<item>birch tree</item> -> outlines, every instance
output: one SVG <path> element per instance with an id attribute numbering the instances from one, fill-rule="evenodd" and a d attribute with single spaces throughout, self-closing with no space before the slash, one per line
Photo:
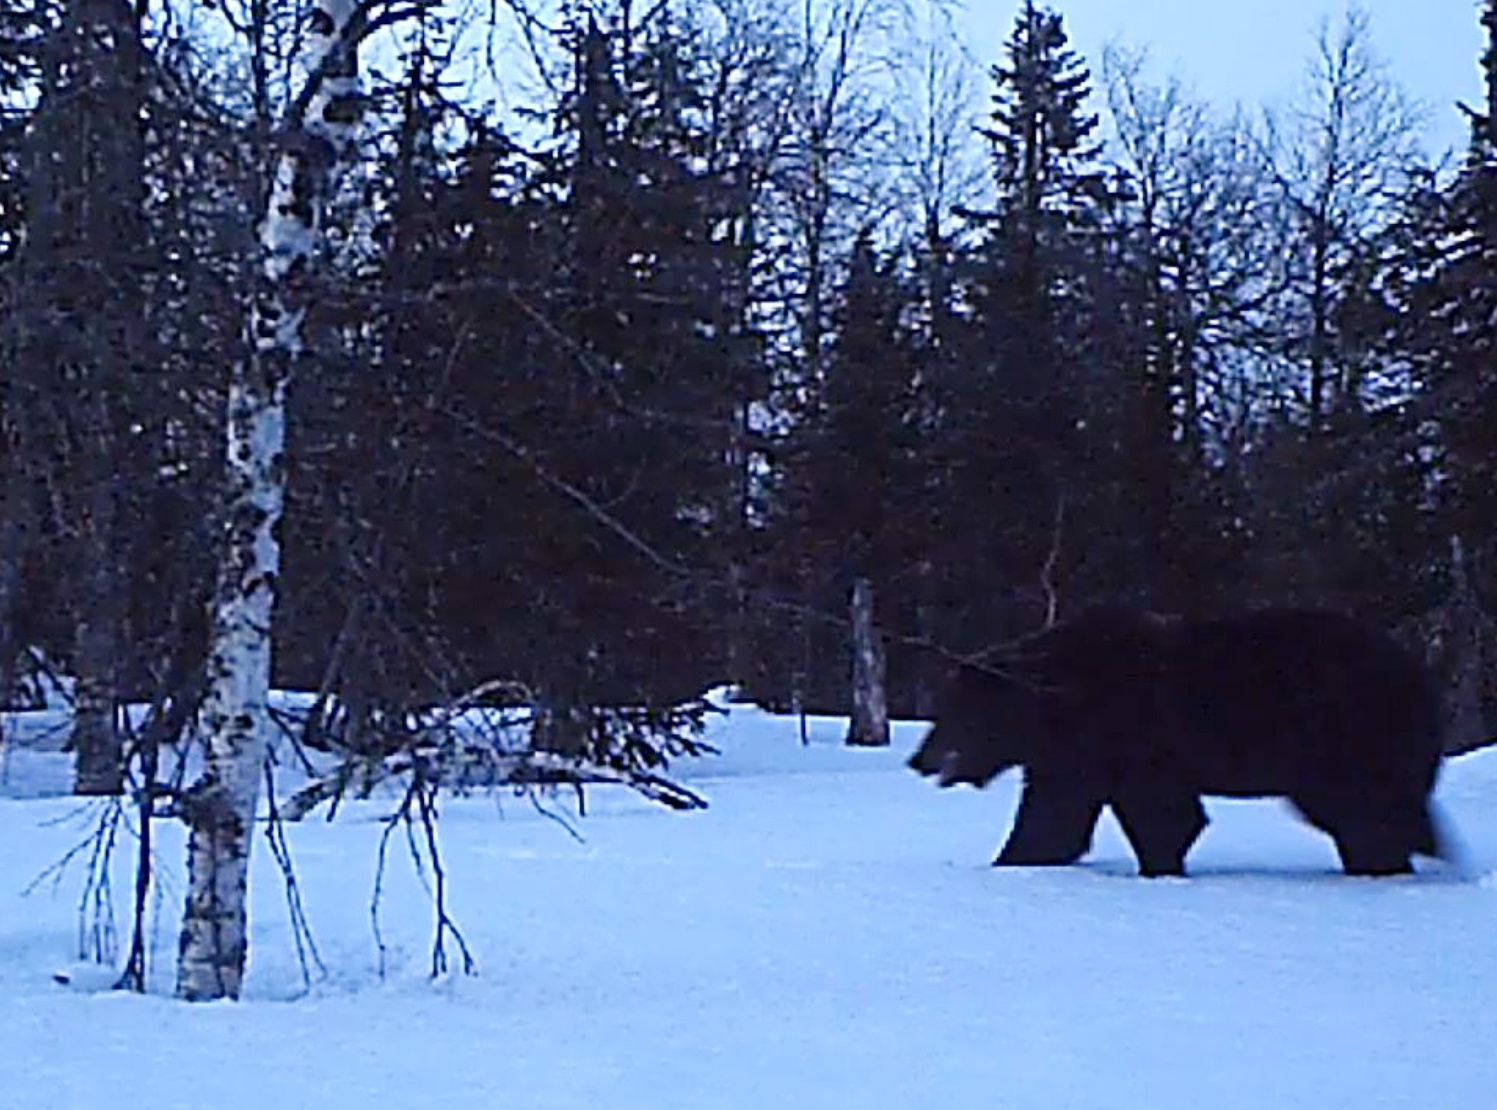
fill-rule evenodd
<path id="1" fill-rule="evenodd" d="M 316 293 L 310 275 L 322 232 L 322 211 L 335 171 L 351 156 L 360 107 L 357 46 L 372 31 L 416 12 L 422 1 L 377 6 L 352 0 L 318 0 L 310 6 L 301 47 L 306 81 L 288 106 L 259 226 L 256 284 L 247 320 L 247 355 L 233 367 L 228 400 L 226 507 L 203 715 L 207 754 L 203 776 L 181 801 L 188 828 L 189 884 L 180 943 L 177 992 L 186 1000 L 239 997 L 247 953 L 246 887 L 251 838 L 265 756 L 273 610 L 279 575 L 280 543 L 276 531 L 285 497 L 286 390 L 291 375 L 308 360 L 301 326 Z"/>

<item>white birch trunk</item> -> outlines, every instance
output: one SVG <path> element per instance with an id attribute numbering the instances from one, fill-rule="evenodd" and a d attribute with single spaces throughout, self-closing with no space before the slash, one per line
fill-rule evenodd
<path id="1" fill-rule="evenodd" d="M 851 612 L 853 659 L 852 681 L 853 707 L 846 744 L 860 746 L 888 746 L 890 738 L 885 686 L 885 651 L 875 624 L 873 591 L 870 581 L 861 577 L 855 581 L 851 602 Z"/>
<path id="2" fill-rule="evenodd" d="M 247 954 L 246 886 L 251 839 L 265 757 L 273 608 L 278 582 L 280 551 L 276 533 L 284 498 L 285 395 L 288 379 L 302 352 L 301 325 L 309 302 L 306 277 L 321 230 L 321 208 L 332 174 L 351 147 L 358 106 L 357 69 L 351 22 L 357 7 L 355 0 L 315 0 L 304 38 L 304 66 L 314 87 L 301 116 L 287 121 L 258 235 L 261 258 L 258 289 L 248 317 L 252 356 L 232 372 L 228 413 L 227 520 L 214 609 L 204 721 L 208 747 L 205 774 L 182 802 L 189 829 L 189 883 L 179 951 L 177 992 L 185 1000 L 239 997 Z"/>

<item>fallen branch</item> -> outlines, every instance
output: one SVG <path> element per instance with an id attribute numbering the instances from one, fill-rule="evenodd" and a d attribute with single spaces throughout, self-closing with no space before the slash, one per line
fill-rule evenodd
<path id="1" fill-rule="evenodd" d="M 706 809 L 707 800 L 677 783 L 646 771 L 623 768 L 549 752 L 502 753 L 483 746 L 415 747 L 384 758 L 352 758 L 297 791 L 280 810 L 283 821 L 299 821 L 323 803 L 340 799 L 351 783 L 358 782 L 360 793 L 367 796 L 379 783 L 413 773 L 434 786 L 454 788 L 603 784 L 627 786 L 651 801 L 676 810 Z"/>

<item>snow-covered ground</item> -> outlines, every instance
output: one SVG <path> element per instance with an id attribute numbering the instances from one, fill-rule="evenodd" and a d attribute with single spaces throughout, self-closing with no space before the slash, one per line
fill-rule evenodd
<path id="1" fill-rule="evenodd" d="M 690 1110 L 781 1107 L 1066 1110 L 1406 1107 L 1477 1110 L 1497 1104 L 1497 886 L 1480 879 L 1497 865 L 1497 752 L 1464 758 L 1446 769 L 1439 802 L 1467 845 L 1473 881 L 1433 872 L 1391 881 L 1344 878 L 1329 843 L 1273 803 L 1217 803 L 1186 880 L 1141 881 L 1110 819 L 1083 867 L 995 871 L 986 865 L 1013 814 L 1014 782 L 987 792 L 939 791 L 901 766 L 921 727 L 899 725 L 892 751 L 840 749 L 843 721 L 812 720 L 812 747 L 800 747 L 795 721 L 740 707 L 709 736 L 724 754 L 676 770 L 712 802 L 705 813 L 671 814 L 617 788 L 591 790 L 588 817 L 571 822 L 582 839 L 512 795 L 447 801 L 441 831 L 455 914 L 481 966 L 478 977 L 429 981 L 431 910 L 405 855 L 392 849 L 382 920 L 389 972 L 382 980 L 368 911 L 384 802 L 370 801 L 292 830 L 298 870 L 328 977 L 304 992 L 278 874 L 262 842 L 255 851 L 251 965 L 245 1002 L 190 1006 L 169 997 L 183 882 L 181 830 L 159 822 L 164 885 L 148 997 L 59 987 L 51 974 L 75 958 L 80 868 L 24 894 L 31 881 L 85 835 L 90 808 L 50 794 L 67 784 L 66 756 L 12 749 L 0 769 L 0 1038 L 8 1064 L 0 1110 L 140 1106 L 158 1110 L 338 1110 L 345 1107 Z M 113 892 L 122 929 L 127 918 L 128 874 L 120 867 Z"/>

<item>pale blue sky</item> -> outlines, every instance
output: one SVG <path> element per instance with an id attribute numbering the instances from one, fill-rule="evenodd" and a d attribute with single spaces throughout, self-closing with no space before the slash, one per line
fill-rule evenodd
<path id="1" fill-rule="evenodd" d="M 1345 4 L 1326 0 L 1049 0 L 1048 6 L 1062 14 L 1073 45 L 1084 55 L 1097 78 L 1101 48 L 1114 39 L 1129 47 L 1147 46 L 1155 76 L 1178 75 L 1203 98 L 1227 108 L 1235 101 L 1257 106 L 1290 94 L 1303 74 L 1320 20 L 1341 14 Z M 1370 16 L 1375 46 L 1398 83 L 1431 110 L 1427 144 L 1433 154 L 1453 145 L 1463 146 L 1470 132 L 1453 103 L 1458 99 L 1477 107 L 1485 100 L 1478 60 L 1483 46 L 1477 0 L 1363 0 L 1361 6 Z M 1012 26 L 1020 0 L 967 0 L 963 21 L 969 47 L 985 66 L 996 60 Z"/>

